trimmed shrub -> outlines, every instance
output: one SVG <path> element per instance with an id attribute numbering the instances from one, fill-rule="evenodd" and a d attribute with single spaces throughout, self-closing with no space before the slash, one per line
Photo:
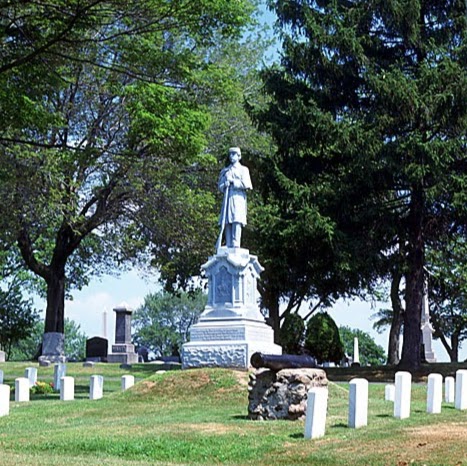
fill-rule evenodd
<path id="1" fill-rule="evenodd" d="M 318 363 L 329 362 L 339 363 L 344 356 L 344 348 L 340 336 L 338 328 L 335 322 L 329 314 L 325 312 L 320 312 L 309 319 L 307 326 L 305 337 L 305 349 L 313 356 L 317 359 Z"/>

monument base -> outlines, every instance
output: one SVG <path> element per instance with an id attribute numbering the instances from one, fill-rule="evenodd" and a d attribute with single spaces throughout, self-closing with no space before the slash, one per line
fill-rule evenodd
<path id="1" fill-rule="evenodd" d="M 64 334 L 57 332 L 48 332 L 43 334 L 42 347 L 42 354 L 39 358 L 39 363 L 45 362 L 56 363 L 62 363 L 66 361 L 66 357 L 64 353 Z"/>
<path id="2" fill-rule="evenodd" d="M 437 359 L 434 352 L 433 351 L 429 352 L 425 351 L 425 358 L 426 362 L 431 363 L 436 363 L 437 361 Z"/>
<path id="3" fill-rule="evenodd" d="M 107 358 L 107 362 L 110 363 L 129 364 L 133 364 L 138 363 L 138 355 L 135 353 L 117 353 L 113 354 L 108 354 Z"/>
<path id="4" fill-rule="evenodd" d="M 263 322 L 240 319 L 221 319 L 203 321 L 192 326 L 191 333 L 192 340 L 182 346 L 182 369 L 201 367 L 221 367 L 241 369 L 247 370 L 250 366 L 251 356 L 256 352 L 261 352 L 267 354 L 282 354 L 282 347 L 273 343 L 273 333 L 272 328 Z"/>
<path id="5" fill-rule="evenodd" d="M 221 367 L 247 370 L 250 366 L 251 356 L 256 352 L 268 354 L 282 354 L 282 348 L 274 343 L 273 329 L 267 325 L 258 305 L 259 295 L 257 288 L 257 280 L 263 269 L 256 256 L 250 255 L 247 249 L 221 247 L 202 267 L 208 279 L 208 298 L 206 306 L 198 322 L 190 328 L 190 341 L 182 346 L 182 369 L 201 367 Z"/>
<path id="6" fill-rule="evenodd" d="M 135 351 L 134 345 L 129 343 L 117 343 L 114 345 L 112 345 L 112 353 L 107 355 L 107 362 L 112 363 L 129 364 L 138 363 L 138 355 Z"/>

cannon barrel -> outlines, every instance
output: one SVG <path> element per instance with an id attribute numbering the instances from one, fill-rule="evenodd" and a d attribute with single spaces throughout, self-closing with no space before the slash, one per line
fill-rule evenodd
<path id="1" fill-rule="evenodd" d="M 292 355 L 286 354 L 280 355 L 264 354 L 256 351 L 251 357 L 251 365 L 255 368 L 268 368 L 277 371 L 288 368 L 314 368 L 318 367 L 316 359 L 311 356 L 305 355 Z"/>

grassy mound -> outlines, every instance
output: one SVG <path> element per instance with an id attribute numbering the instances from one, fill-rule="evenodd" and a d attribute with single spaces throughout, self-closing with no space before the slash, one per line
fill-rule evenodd
<path id="1" fill-rule="evenodd" d="M 248 374 L 245 372 L 235 371 L 227 369 L 212 369 L 206 368 L 172 372 L 168 372 L 161 374 L 154 374 L 139 383 L 123 394 L 128 399 L 138 400 L 163 399 L 178 400 L 198 398 L 199 399 L 216 399 L 228 397 L 245 397 Z"/>

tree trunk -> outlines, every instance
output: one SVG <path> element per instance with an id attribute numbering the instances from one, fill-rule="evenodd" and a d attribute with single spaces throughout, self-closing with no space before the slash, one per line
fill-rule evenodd
<path id="1" fill-rule="evenodd" d="M 395 365 L 399 363 L 399 355 L 400 337 L 403 320 L 403 309 L 399 294 L 399 289 L 402 277 L 398 266 L 395 270 L 392 275 L 391 290 L 390 294 L 393 312 L 393 316 L 389 332 L 388 349 L 388 365 Z"/>
<path id="2" fill-rule="evenodd" d="M 406 308 L 404 319 L 403 346 L 401 360 L 399 363 L 399 367 L 404 370 L 416 370 L 420 368 L 421 364 L 421 317 L 424 283 L 424 249 L 423 226 L 423 211 L 424 207 L 423 196 L 423 191 L 421 185 L 413 188 L 410 208 L 410 212 L 408 220 L 409 233 L 408 256 L 408 270 L 406 276 Z"/>
<path id="3" fill-rule="evenodd" d="M 459 357 L 458 353 L 459 349 L 459 334 L 456 332 L 454 332 L 451 337 L 451 351 L 449 351 L 449 354 L 451 362 L 458 362 L 458 357 Z"/>
<path id="4" fill-rule="evenodd" d="M 47 281 L 47 302 L 44 333 L 55 332 L 60 333 L 64 333 L 64 321 L 65 287 L 65 276 L 64 271 L 56 271 L 51 269 L 51 273 L 49 278 Z"/>
<path id="5" fill-rule="evenodd" d="M 280 311 L 279 298 L 276 293 L 265 290 L 262 296 L 262 307 L 268 310 L 268 317 L 266 320 L 267 324 L 271 326 L 274 332 L 274 342 L 279 345 L 280 335 Z"/>

